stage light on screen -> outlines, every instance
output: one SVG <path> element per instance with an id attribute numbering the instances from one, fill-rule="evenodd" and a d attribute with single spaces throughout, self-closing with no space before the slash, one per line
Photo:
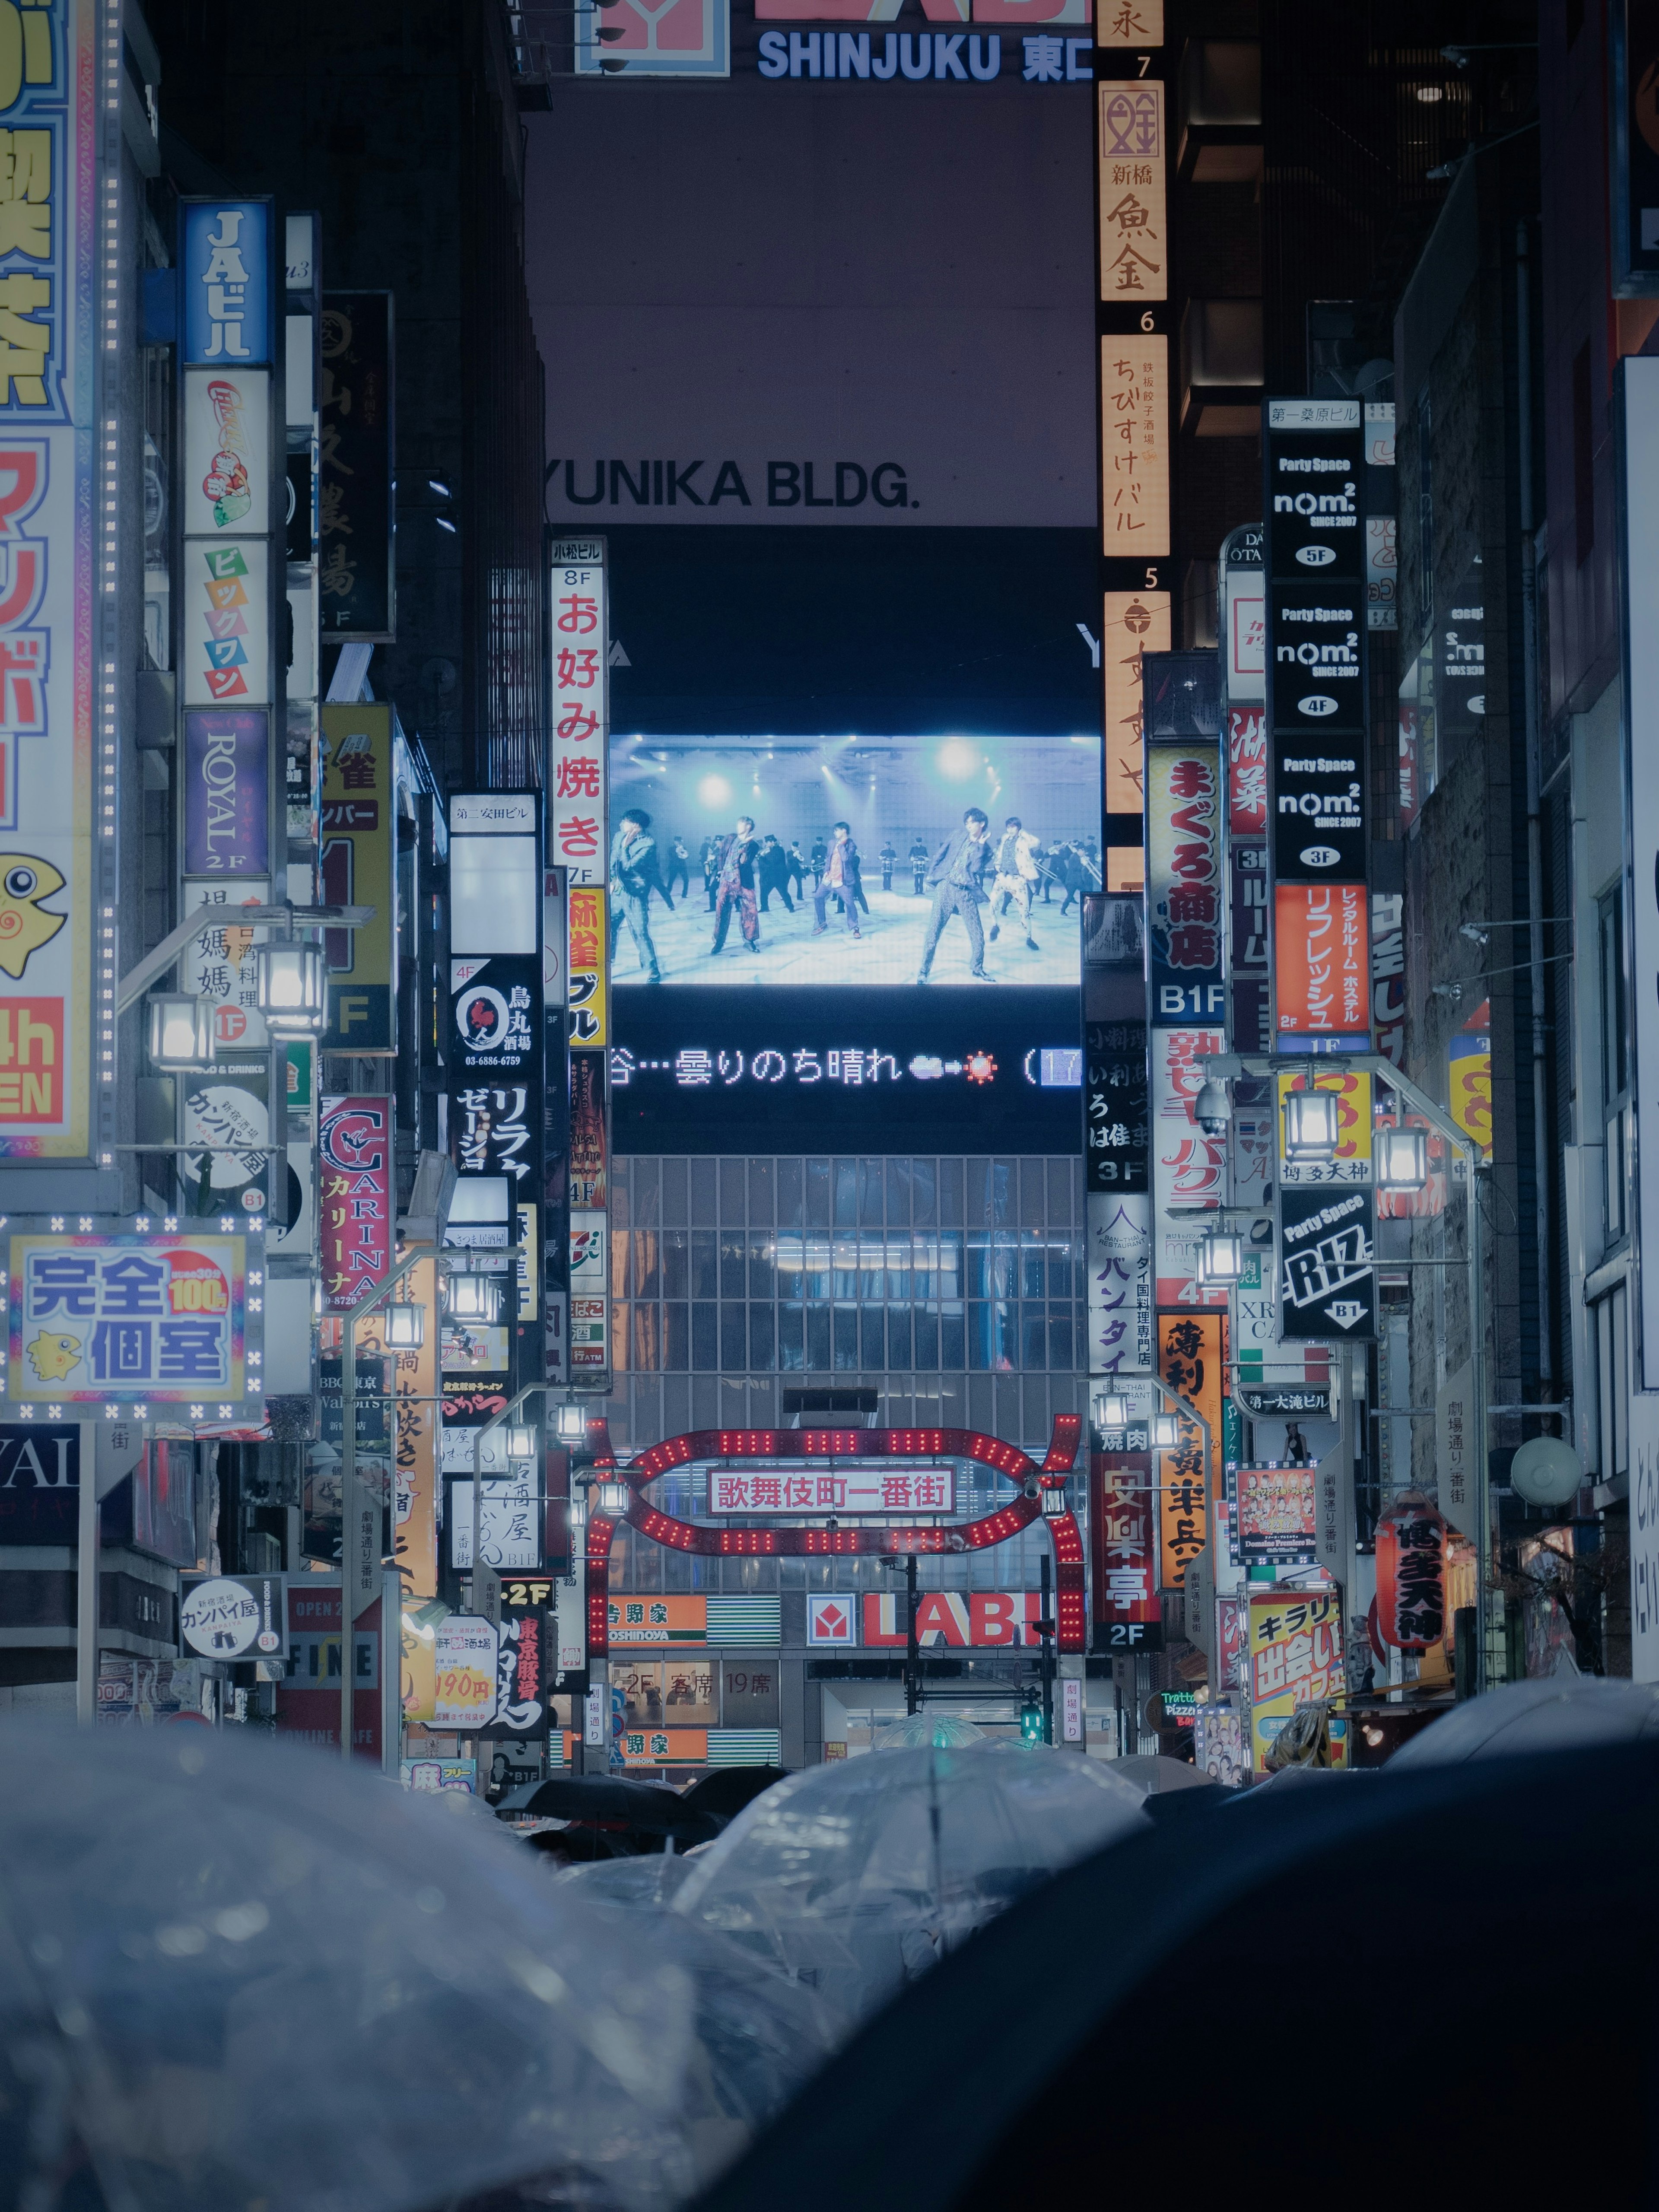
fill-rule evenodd
<path id="1" fill-rule="evenodd" d="M 982 757 L 977 748 L 966 739 L 951 737 L 939 747 L 935 762 L 941 775 L 952 781 L 962 782 L 973 779 L 983 764 Z"/>
<path id="2" fill-rule="evenodd" d="M 730 803 L 732 794 L 732 786 L 726 777 L 716 775 L 708 775 L 700 781 L 697 787 L 697 797 L 702 805 L 711 809 L 725 806 Z"/>

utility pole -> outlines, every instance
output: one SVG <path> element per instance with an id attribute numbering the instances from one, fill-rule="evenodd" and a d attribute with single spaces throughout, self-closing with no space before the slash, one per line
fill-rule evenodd
<path id="1" fill-rule="evenodd" d="M 907 1556 L 905 1563 L 907 1613 L 907 1637 L 904 1683 L 907 1716 L 914 1717 L 919 1711 L 921 1700 L 919 1644 L 917 1628 L 918 1604 L 918 1564 L 916 1555 L 913 1553 Z"/>
<path id="2" fill-rule="evenodd" d="M 1045 1744 L 1054 1744 L 1054 1620 L 1052 1607 L 1052 1575 L 1050 1557 L 1046 1550 L 1040 1559 L 1041 1611 L 1037 1626 L 1041 1644 L 1041 1664 L 1042 1740 Z"/>

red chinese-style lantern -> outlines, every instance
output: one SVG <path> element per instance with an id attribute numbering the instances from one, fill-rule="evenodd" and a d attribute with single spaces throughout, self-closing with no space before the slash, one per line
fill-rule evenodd
<path id="1" fill-rule="evenodd" d="M 1444 1552 L 1448 1524 L 1425 1494 L 1415 1490 L 1401 1492 L 1379 1518 L 1376 1530 L 1376 1626 L 1384 1644 L 1419 1654 L 1443 1640 L 1446 1632 Z"/>

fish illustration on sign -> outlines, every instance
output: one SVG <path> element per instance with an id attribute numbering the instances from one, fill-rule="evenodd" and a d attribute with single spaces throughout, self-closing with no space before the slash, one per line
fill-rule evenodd
<path id="1" fill-rule="evenodd" d="M 72 1334 L 53 1333 L 42 1330 L 27 1348 L 27 1358 L 38 1380 L 44 1382 L 64 1380 L 80 1362 L 82 1355 L 82 1340 Z"/>
<path id="2" fill-rule="evenodd" d="M 15 978 L 21 976 L 30 956 L 58 933 L 69 917 L 43 909 L 39 902 L 64 888 L 65 878 L 49 862 L 32 856 L 0 854 L 0 969 Z"/>

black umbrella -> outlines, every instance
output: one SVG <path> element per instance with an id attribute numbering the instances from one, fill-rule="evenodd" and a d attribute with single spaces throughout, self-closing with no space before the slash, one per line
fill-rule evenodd
<path id="1" fill-rule="evenodd" d="M 704 1775 L 684 1793 L 682 1802 L 717 1818 L 723 1826 L 775 1784 L 786 1779 L 786 1770 L 765 1765 L 719 1769 Z"/>
<path id="2" fill-rule="evenodd" d="M 720 1832 L 724 1822 L 695 1806 L 667 1786 L 601 1775 L 553 1775 L 540 1782 L 526 1784 L 504 1796 L 495 1808 L 498 1815 L 561 1819 L 575 1822 L 622 1822 L 646 1833 L 671 1836 L 691 1843 L 708 1840 Z"/>
<path id="3" fill-rule="evenodd" d="M 1001 2212 L 1011 2204 L 1164 2198 L 1176 2174 L 1182 2196 L 1249 2212 L 1352 2195 L 1358 2203 L 1569 2203 L 1592 2174 L 1610 2200 L 1658 2202 L 1659 1911 L 1659 1749 L 1645 1746 L 1381 1775 L 1371 1786 L 1274 1791 L 1243 1819 L 1223 1807 L 1126 1841 L 1057 1875 L 872 2021 L 744 2159 L 698 2202 L 702 2212 Z M 1585 2033 L 1595 2033 L 1594 2118 L 1577 2106 L 1573 2083 Z"/>

